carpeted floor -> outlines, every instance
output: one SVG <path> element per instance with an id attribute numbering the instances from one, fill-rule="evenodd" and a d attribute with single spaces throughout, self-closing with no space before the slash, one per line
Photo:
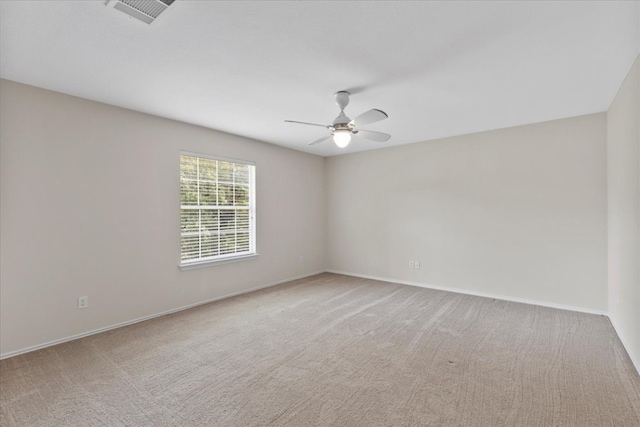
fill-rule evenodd
<path id="1" fill-rule="evenodd" d="M 323 274 L 0 361 L 1 426 L 451 426 L 640 426 L 640 380 L 606 317 L 501 301 L 330 274 Z"/>

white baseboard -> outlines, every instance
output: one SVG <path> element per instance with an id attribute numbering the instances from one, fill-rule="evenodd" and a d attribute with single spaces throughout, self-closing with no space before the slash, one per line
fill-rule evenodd
<path id="1" fill-rule="evenodd" d="M 325 272 L 322 270 L 270 283 L 249 289 L 206 300 L 177 308 L 123 322 L 78 334 L 36 345 L 13 351 L 0 354 L 0 360 L 52 346 L 66 342 L 130 325 L 166 315 L 171 314 L 224 299 L 252 292 L 292 281 L 301 279 L 319 274 Z"/>
<path id="2" fill-rule="evenodd" d="M 623 334 L 621 334 L 621 331 L 613 317 L 609 316 L 609 319 L 617 335 L 626 351 L 627 354 L 635 368 L 638 375 L 640 376 L 640 360 L 636 359 L 633 354 L 629 351 L 628 342 Z"/>
<path id="3" fill-rule="evenodd" d="M 288 282 L 313 276 L 325 272 L 369 279 L 412 286 L 463 294 L 503 300 L 585 313 L 607 316 L 634 366 L 640 376 L 640 361 L 636 360 L 628 350 L 627 342 L 614 321 L 607 312 L 603 311 L 533 300 L 518 298 L 502 295 L 431 285 L 415 282 L 398 280 L 387 278 L 333 270 L 322 270 L 270 283 L 249 289 L 218 297 L 158 313 L 127 321 L 67 337 L 9 352 L 0 354 L 0 360 L 52 346 L 107 331 L 193 308 L 202 305 L 267 288 Z"/>
<path id="4" fill-rule="evenodd" d="M 398 280 L 390 278 L 380 277 L 340 271 L 330 270 L 326 272 L 381 281 L 425 288 L 481 297 L 496 299 L 514 302 L 572 311 L 605 316 L 609 316 L 606 311 L 596 310 L 585 308 L 553 303 L 542 301 L 513 297 L 504 295 L 481 292 L 457 288 L 439 286 L 410 281 Z"/>

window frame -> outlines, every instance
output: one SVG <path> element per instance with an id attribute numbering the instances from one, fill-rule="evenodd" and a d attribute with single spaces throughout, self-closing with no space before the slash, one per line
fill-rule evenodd
<path id="1" fill-rule="evenodd" d="M 256 238 L 256 174 L 256 166 L 255 162 L 251 161 L 207 154 L 181 150 L 178 157 L 179 163 L 179 188 L 178 192 L 179 200 L 179 222 L 178 228 L 180 235 L 180 239 L 179 265 L 180 270 L 187 270 L 211 266 L 250 260 L 258 257 Z M 182 205 L 182 194 L 181 190 L 182 178 L 182 164 L 181 160 L 182 156 L 240 164 L 250 166 L 249 171 L 249 203 L 248 207 L 249 219 L 249 246 L 250 250 L 247 252 L 236 252 L 231 254 L 219 255 L 213 257 L 199 258 L 188 260 L 182 260 L 182 216 L 183 206 L 190 206 L 188 205 Z"/>

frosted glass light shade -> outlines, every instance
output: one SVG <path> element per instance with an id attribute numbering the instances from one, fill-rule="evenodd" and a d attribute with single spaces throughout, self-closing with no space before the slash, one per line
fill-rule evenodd
<path id="1" fill-rule="evenodd" d="M 333 135 L 333 139 L 335 143 L 338 147 L 342 148 L 346 147 L 349 143 L 351 139 L 351 132 L 348 130 L 336 130 Z"/>

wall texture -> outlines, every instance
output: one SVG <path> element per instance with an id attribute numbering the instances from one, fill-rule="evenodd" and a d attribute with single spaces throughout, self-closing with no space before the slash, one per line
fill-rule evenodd
<path id="1" fill-rule="evenodd" d="M 640 372 L 640 56 L 635 62 L 609 109 L 607 115 L 608 210 L 609 313 L 610 317 L 636 366 Z"/>
<path id="2" fill-rule="evenodd" d="M 488 294 L 605 312 L 607 307 L 606 131 L 606 114 L 591 115 L 329 158 L 326 163 L 327 213 L 327 266 L 329 270 L 389 279 L 482 294 Z M 409 260 L 420 261 L 420 269 L 409 269 Z"/>
<path id="3" fill-rule="evenodd" d="M 0 353 L 4 354 L 146 316 L 323 270 L 324 224 L 324 159 L 276 146 L 3 80 L 1 84 L 0 208 L 1 258 L 0 270 Z M 256 161 L 258 259 L 187 271 L 179 271 L 179 150 Z M 77 296 L 89 296 L 89 309 L 77 310 Z"/>

